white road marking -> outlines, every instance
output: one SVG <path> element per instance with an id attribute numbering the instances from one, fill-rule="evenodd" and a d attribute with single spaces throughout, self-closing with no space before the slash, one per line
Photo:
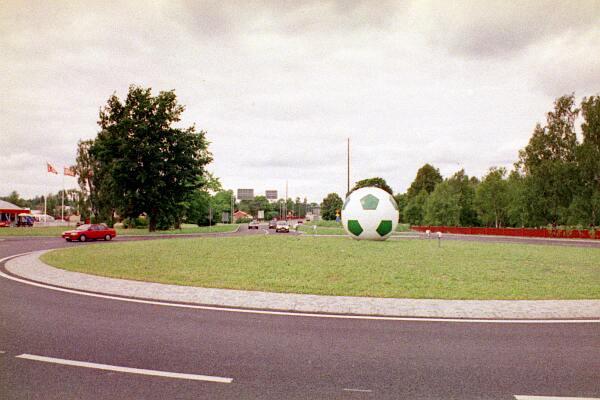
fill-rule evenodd
<path id="1" fill-rule="evenodd" d="M 364 389 L 358 389 L 344 388 L 343 391 L 356 392 L 361 392 L 368 393 L 372 392 L 372 390 Z"/>
<path id="2" fill-rule="evenodd" d="M 299 312 L 277 311 L 233 308 L 214 306 L 207 306 L 188 304 L 172 303 L 160 301 L 146 300 L 78 291 L 71 289 L 57 287 L 40 283 L 34 282 L 8 275 L 0 271 L 0 276 L 10 280 L 33 286 L 61 292 L 91 297 L 135 303 L 181 308 L 254 314 L 286 316 L 339 319 L 373 320 L 396 321 L 428 322 L 477 323 L 512 324 L 567 324 L 600 323 L 600 319 L 483 319 L 438 318 L 402 317 L 372 316 L 308 313 Z M 29 254 L 35 252 L 28 252 L 7 257 L 0 259 L 0 264 L 10 259 Z"/>
<path id="3" fill-rule="evenodd" d="M 0 351 L 0 354 L 4 354 L 7 352 L 4 351 Z"/>
<path id="4" fill-rule="evenodd" d="M 135 374 L 181 379 L 213 382 L 222 383 L 230 383 L 234 380 L 232 378 L 228 378 L 213 376 L 170 372 L 144 369 L 116 366 L 87 362 L 77 361 L 27 354 L 22 354 L 15 357 L 18 358 L 50 363 L 64 365 L 87 368 Z"/>
<path id="5" fill-rule="evenodd" d="M 534 396 L 518 395 L 514 395 L 515 399 L 520 400 L 600 400 L 599 398 L 595 398 L 571 397 L 567 397 L 545 396 Z"/>

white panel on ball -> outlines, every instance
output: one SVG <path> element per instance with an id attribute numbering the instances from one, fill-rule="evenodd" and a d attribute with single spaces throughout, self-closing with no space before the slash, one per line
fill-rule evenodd
<path id="1" fill-rule="evenodd" d="M 364 187 L 353 192 L 346 198 L 341 214 L 343 226 L 348 235 L 357 240 L 386 240 L 396 229 L 398 223 L 399 213 L 397 204 L 392 195 L 381 189 L 374 187 Z"/>

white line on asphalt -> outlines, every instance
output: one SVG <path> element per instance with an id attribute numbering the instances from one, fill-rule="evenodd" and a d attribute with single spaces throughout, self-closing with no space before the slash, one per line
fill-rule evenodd
<path id="1" fill-rule="evenodd" d="M 4 351 L 0 351 L 0 354 L 4 354 L 7 352 Z"/>
<path id="2" fill-rule="evenodd" d="M 356 392 L 362 392 L 367 393 L 372 392 L 372 390 L 362 389 L 358 389 L 344 388 L 343 391 Z"/>
<path id="3" fill-rule="evenodd" d="M 214 306 L 207 306 L 188 304 L 172 303 L 160 301 L 146 300 L 109 295 L 85 292 L 71 289 L 57 287 L 40 283 L 34 282 L 8 275 L 0 271 L 0 276 L 10 280 L 33 286 L 61 292 L 74 294 L 91 297 L 136 303 L 171 307 L 217 311 L 253 314 L 304 317 L 339 319 L 373 320 L 396 321 L 429 322 L 466 323 L 484 323 L 507 324 L 570 324 L 593 323 L 600 323 L 600 319 L 482 319 L 440 318 L 404 317 L 371 316 L 326 314 L 248 309 L 233 308 Z M 28 252 L 7 257 L 0 259 L 0 264 L 10 259 L 30 254 L 35 252 Z"/>
<path id="4" fill-rule="evenodd" d="M 15 357 L 18 358 L 25 359 L 49 363 L 72 366 L 95 369 L 153 376 L 181 379 L 213 382 L 222 383 L 231 383 L 234 379 L 214 376 L 170 372 L 136 368 L 124 367 L 87 362 L 77 361 L 34 355 L 26 354 L 22 354 Z"/>
<path id="5" fill-rule="evenodd" d="M 514 395 L 515 399 L 520 400 L 600 400 L 599 398 L 595 398 L 571 397 L 567 397 L 545 396 L 534 396 L 518 395 Z"/>

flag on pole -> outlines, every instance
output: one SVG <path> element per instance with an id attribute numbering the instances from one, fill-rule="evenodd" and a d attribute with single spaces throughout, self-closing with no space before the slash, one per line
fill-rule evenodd
<path id="1" fill-rule="evenodd" d="M 76 174 L 75 170 L 71 167 L 64 167 L 64 175 L 71 176 L 73 177 L 77 175 Z"/>
<path id="2" fill-rule="evenodd" d="M 49 173 L 58 174 L 57 170 L 49 163 L 47 161 L 47 172 Z"/>

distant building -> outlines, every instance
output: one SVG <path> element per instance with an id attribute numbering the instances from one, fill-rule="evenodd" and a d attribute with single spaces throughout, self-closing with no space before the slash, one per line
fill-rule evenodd
<path id="1" fill-rule="evenodd" d="M 240 200 L 253 200 L 254 198 L 254 189 L 237 189 L 237 199 Z"/>
<path id="2" fill-rule="evenodd" d="M 234 215 L 234 221 L 238 221 L 242 219 L 247 219 L 245 218 L 251 219 L 253 218 L 252 215 L 240 210 L 236 211 L 235 211 L 233 215 Z"/>
<path id="3" fill-rule="evenodd" d="M 0 199 L 0 223 L 3 225 L 10 225 L 16 223 L 17 218 L 18 214 L 29 211 L 10 203 Z"/>
<path id="4" fill-rule="evenodd" d="M 318 221 L 322 218 L 320 214 L 321 210 L 320 206 L 314 206 L 308 210 L 306 214 L 306 219 L 309 221 Z"/>

